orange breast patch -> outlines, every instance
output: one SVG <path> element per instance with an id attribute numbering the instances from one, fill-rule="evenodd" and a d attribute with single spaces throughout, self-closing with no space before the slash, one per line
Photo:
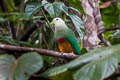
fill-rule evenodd
<path id="1" fill-rule="evenodd" d="M 64 40 L 64 42 L 60 43 L 58 43 L 58 47 L 61 52 L 64 52 L 69 53 L 74 52 L 74 48 L 73 50 L 72 46 L 68 41 Z"/>

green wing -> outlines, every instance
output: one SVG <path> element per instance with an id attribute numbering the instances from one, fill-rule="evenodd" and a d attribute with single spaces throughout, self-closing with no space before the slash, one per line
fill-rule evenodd
<path id="1" fill-rule="evenodd" d="M 79 43 L 77 41 L 76 37 L 74 33 L 71 29 L 68 29 L 67 32 L 67 39 L 71 44 L 76 53 L 79 55 L 81 54 Z"/>

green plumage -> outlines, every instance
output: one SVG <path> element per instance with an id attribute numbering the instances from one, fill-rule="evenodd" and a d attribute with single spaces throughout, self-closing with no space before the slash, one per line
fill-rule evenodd
<path id="1" fill-rule="evenodd" d="M 71 31 L 68 27 L 67 33 L 68 31 L 66 39 L 70 42 L 73 48 L 77 54 L 80 54 L 81 53 L 79 44 L 78 43 L 75 35 L 72 30 Z"/>

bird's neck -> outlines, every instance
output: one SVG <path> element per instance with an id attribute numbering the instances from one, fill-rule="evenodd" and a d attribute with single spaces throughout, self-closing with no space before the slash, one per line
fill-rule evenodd
<path id="1" fill-rule="evenodd" d="M 67 26 L 62 24 L 63 25 L 55 25 L 55 39 L 57 40 L 61 38 L 64 38 L 66 35 L 68 28 Z"/>
<path id="2" fill-rule="evenodd" d="M 65 25 L 56 25 L 55 30 L 55 32 L 67 30 L 69 28 Z"/>

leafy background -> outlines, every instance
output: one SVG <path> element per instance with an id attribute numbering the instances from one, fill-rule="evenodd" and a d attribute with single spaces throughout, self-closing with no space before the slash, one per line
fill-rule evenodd
<path id="1" fill-rule="evenodd" d="M 61 61 L 64 59 L 57 59 L 54 57 L 49 56 L 41 55 L 36 52 L 25 52 L 9 51 L 0 50 L 0 80 L 105 80 L 119 80 L 118 76 L 114 77 L 114 75 L 119 75 L 120 73 L 119 69 L 120 47 L 120 33 L 119 29 L 120 21 L 120 2 L 118 1 L 112 1 L 110 2 L 112 3 L 107 6 L 105 4 L 105 8 L 100 8 L 101 13 L 105 28 L 109 31 L 104 31 L 104 35 L 107 40 L 109 40 L 112 45 L 112 46 L 95 50 L 88 52 L 83 48 L 82 47 L 82 42 L 84 34 L 85 28 L 84 24 L 83 15 L 85 16 L 85 13 L 82 8 L 80 0 L 28 0 L 1 0 L 0 3 L 0 45 L 5 44 L 17 46 L 21 46 L 37 48 L 41 48 L 51 50 L 56 50 L 58 51 L 57 45 L 54 40 L 54 30 L 49 23 L 51 22 L 53 18 L 57 17 L 61 17 L 66 23 L 75 33 L 79 40 L 79 42 L 81 46 L 82 51 L 82 55 L 76 59 L 70 61 L 66 63 Z M 101 6 L 108 2 L 108 0 L 100 0 L 100 6 Z M 109 30 L 110 29 L 116 27 L 117 25 L 117 29 L 113 30 Z"/>

